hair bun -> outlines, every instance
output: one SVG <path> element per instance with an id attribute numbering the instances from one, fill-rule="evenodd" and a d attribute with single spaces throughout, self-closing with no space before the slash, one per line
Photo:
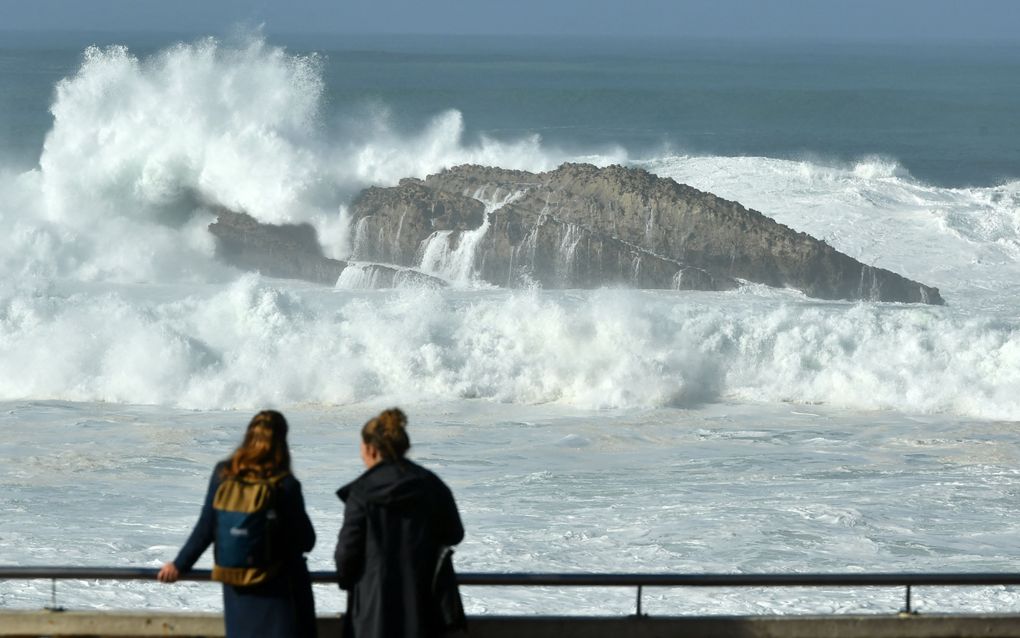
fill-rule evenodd
<path id="1" fill-rule="evenodd" d="M 404 412 L 398 408 L 391 408 L 382 412 L 379 417 L 386 431 L 392 433 L 396 433 L 407 426 L 407 418 Z"/>
<path id="2" fill-rule="evenodd" d="M 368 421 L 362 429 L 362 438 L 364 442 L 376 448 L 384 458 L 391 459 L 403 458 L 406 452 L 410 447 L 410 442 L 406 431 L 407 417 L 403 411 L 395 407 L 383 411 L 376 417 Z"/>

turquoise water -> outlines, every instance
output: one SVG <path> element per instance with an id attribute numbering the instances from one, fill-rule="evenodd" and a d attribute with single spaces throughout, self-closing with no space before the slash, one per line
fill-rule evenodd
<path id="1" fill-rule="evenodd" d="M 466 138 L 514 139 L 539 133 L 545 145 L 572 153 L 599 152 L 608 147 L 623 147 L 630 157 L 651 157 L 667 151 L 699 155 L 756 156 L 847 164 L 873 155 L 896 161 L 918 180 L 942 186 L 988 186 L 1020 178 L 1020 46 L 865 43 L 757 43 L 526 38 L 336 36 L 315 38 L 269 37 L 269 43 L 285 46 L 290 53 L 316 52 L 321 56 L 326 100 L 321 123 L 329 130 L 366 113 L 386 111 L 393 126 L 405 132 L 420 130 L 436 113 L 453 108 L 463 113 Z M 23 167 L 37 160 L 42 140 L 52 121 L 47 111 L 57 79 L 75 72 L 86 44 L 125 44 L 141 59 L 176 40 L 195 41 L 198 36 L 145 36 L 122 34 L 54 34 L 39 36 L 0 34 L 0 146 Z M 357 126 L 345 131 L 356 137 Z"/>

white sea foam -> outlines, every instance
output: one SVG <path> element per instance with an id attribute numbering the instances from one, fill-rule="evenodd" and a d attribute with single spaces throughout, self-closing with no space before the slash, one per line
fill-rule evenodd
<path id="1" fill-rule="evenodd" d="M 451 400 L 474 398 L 526 404 L 550 402 L 580 408 L 649 408 L 723 401 L 819 403 L 859 409 L 890 409 L 1010 419 L 1020 414 L 1020 332 L 1015 321 L 970 317 L 945 309 L 890 305 L 784 301 L 750 295 L 613 290 L 578 292 L 424 290 L 364 292 L 295 287 L 247 276 L 225 288 L 215 286 L 185 294 L 155 286 L 63 293 L 52 290 L 16 289 L 5 292 L 0 308 L 0 399 L 37 398 L 165 404 L 196 408 L 254 407 L 265 402 L 343 404 L 387 396 L 412 401 L 430 397 Z"/>
<path id="2" fill-rule="evenodd" d="M 336 283 L 336 287 L 342 289 L 374 289 L 380 287 L 378 284 L 378 274 L 365 264 L 352 262 L 342 271 Z"/>
<path id="3" fill-rule="evenodd" d="M 456 233 L 449 231 L 436 231 L 425 241 L 421 253 L 420 266 L 424 271 L 434 273 L 443 278 L 464 287 L 473 287 L 479 284 L 474 268 L 477 247 L 488 231 L 491 219 L 490 214 L 502 207 L 520 198 L 526 192 L 518 191 L 506 193 L 485 193 L 483 188 L 470 195 L 485 204 L 483 222 L 477 229 Z"/>
<path id="4" fill-rule="evenodd" d="M 543 148 L 539 135 L 531 135 L 514 142 L 506 143 L 483 136 L 473 145 L 465 144 L 463 116 L 459 111 L 452 109 L 436 115 L 423 132 L 409 138 L 395 134 L 384 117 L 370 123 L 373 136 L 351 149 L 351 160 L 341 164 L 342 177 L 349 180 L 352 176 L 361 184 L 393 184 L 408 176 L 423 177 L 446 168 L 462 164 L 496 165 L 505 168 L 538 171 L 550 170 L 569 157 Z"/>

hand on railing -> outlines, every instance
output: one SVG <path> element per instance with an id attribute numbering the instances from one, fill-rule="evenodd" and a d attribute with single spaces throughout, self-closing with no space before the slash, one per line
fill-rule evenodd
<path id="1" fill-rule="evenodd" d="M 160 582 L 167 583 L 174 583 L 179 579 L 180 575 L 179 571 L 173 562 L 167 562 L 159 571 L 156 577 Z"/>

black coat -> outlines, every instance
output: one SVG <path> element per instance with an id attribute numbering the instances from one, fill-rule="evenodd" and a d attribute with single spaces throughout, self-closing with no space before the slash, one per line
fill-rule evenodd
<path id="1" fill-rule="evenodd" d="M 442 633 L 437 603 L 432 594 L 431 585 L 441 548 L 459 543 L 463 539 L 464 531 L 454 499 L 448 487 L 432 472 L 408 460 L 381 462 L 338 491 L 338 496 L 345 504 L 343 525 L 338 538 L 335 556 L 340 587 L 348 591 L 347 610 L 344 619 L 344 638 L 434 638 Z"/>
<path id="2" fill-rule="evenodd" d="M 281 533 L 281 543 L 285 549 L 285 559 L 282 571 L 273 578 L 257 586 L 241 587 L 223 585 L 224 615 L 227 638 L 314 638 L 316 631 L 314 603 L 309 574 L 303 554 L 312 550 L 315 543 L 315 533 L 305 509 L 300 482 L 289 474 L 278 483 L 278 507 L 280 518 L 284 523 Z M 220 472 L 224 464 L 220 463 L 214 469 L 199 519 L 186 543 L 173 563 L 182 574 L 189 571 L 201 555 L 214 541 L 217 514 L 211 505 L 221 481 Z"/>

